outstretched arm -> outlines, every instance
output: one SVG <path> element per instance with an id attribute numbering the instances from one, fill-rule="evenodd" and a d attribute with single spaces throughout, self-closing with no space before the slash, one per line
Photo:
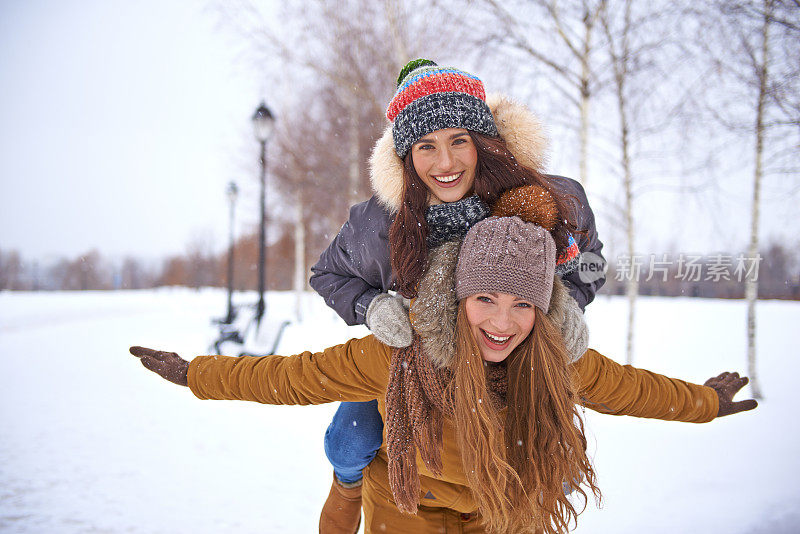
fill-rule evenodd
<path id="1" fill-rule="evenodd" d="M 755 408 L 755 401 L 732 402 L 733 395 L 748 381 L 737 374 L 724 373 L 710 380 L 703 386 L 672 378 L 628 365 L 623 366 L 591 349 L 572 367 L 577 374 L 581 399 L 586 406 L 600 413 L 701 423 L 710 421 L 716 417 Z"/>
<path id="2" fill-rule="evenodd" d="M 163 378 L 179 385 L 188 386 L 197 397 L 203 399 L 247 400 L 269 404 L 318 404 L 337 401 L 367 401 L 380 397 L 386 389 L 390 349 L 376 340 L 372 335 L 315 353 L 307 352 L 293 356 L 236 357 L 216 356 L 199 356 L 188 362 L 175 353 L 131 346 L 130 352 L 141 359 L 143 365 Z"/>

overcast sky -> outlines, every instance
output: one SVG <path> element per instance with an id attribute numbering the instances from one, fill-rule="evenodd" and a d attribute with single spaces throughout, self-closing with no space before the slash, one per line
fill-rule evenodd
<path id="1" fill-rule="evenodd" d="M 192 241 L 219 251 L 227 245 L 228 207 L 224 192 L 231 179 L 239 183 L 238 230 L 255 223 L 257 211 L 257 143 L 253 140 L 250 116 L 264 97 L 280 119 L 280 99 L 293 93 L 280 68 L 255 68 L 241 57 L 247 40 L 220 29 L 213 0 L 197 1 L 0 0 L 0 249 L 18 249 L 26 259 L 48 260 L 63 255 L 74 257 L 95 248 L 114 260 L 128 254 L 153 259 L 184 252 Z M 750 169 L 740 169 L 743 176 L 713 195 L 714 202 L 695 208 L 671 194 L 653 194 L 639 202 L 638 246 L 647 252 L 744 250 L 749 232 L 751 183 Z M 795 243 L 798 228 L 795 201 L 773 190 L 782 176 L 766 180 L 761 234 L 764 239 L 777 236 Z M 588 193 L 598 217 L 598 231 L 610 247 L 620 235 L 618 218 L 606 217 L 600 193 L 618 184 L 602 182 L 603 172 L 599 170 Z M 576 163 L 556 138 L 550 172 L 575 176 Z M 492 92 L 509 90 L 488 79 L 487 86 Z"/>
<path id="2" fill-rule="evenodd" d="M 56 1 L 34 0 L 0 2 L 0 78 L 3 96 L 0 108 L 0 249 L 17 249 L 27 258 L 46 258 L 55 255 L 77 255 L 94 248 L 111 257 L 133 254 L 152 258 L 184 251 L 190 241 L 202 240 L 219 249 L 227 240 L 228 206 L 224 192 L 228 181 L 237 180 L 246 193 L 255 193 L 255 176 L 241 176 L 243 143 L 253 142 L 249 118 L 263 96 L 257 80 L 236 57 L 223 32 L 215 29 L 216 17 L 204 2 L 162 2 Z M 242 212 L 252 212 L 245 199 Z"/>

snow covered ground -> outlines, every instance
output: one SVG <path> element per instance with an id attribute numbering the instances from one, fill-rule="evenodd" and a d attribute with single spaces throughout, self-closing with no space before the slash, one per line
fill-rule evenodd
<path id="1" fill-rule="evenodd" d="M 205 353 L 214 333 L 209 318 L 224 315 L 224 292 L 168 289 L 158 291 L 57 293 L 0 293 L 0 533 L 211 533 L 316 532 L 319 510 L 329 489 L 331 472 L 322 449 L 322 435 L 336 406 L 276 407 L 246 403 L 199 401 L 186 389 L 171 385 L 145 370 L 126 350 L 135 344 L 176 351 L 186 357 Z M 578 533 L 787 533 L 800 531 L 800 425 L 795 404 L 800 370 L 794 335 L 800 323 L 799 303 L 761 302 L 758 309 L 760 376 L 765 397 L 757 410 L 701 425 L 643 420 L 586 413 L 589 436 L 604 500 L 601 510 L 591 504 L 580 518 Z M 746 370 L 744 337 L 745 305 L 739 301 L 641 298 L 636 329 L 637 365 L 699 383 L 723 370 Z M 347 328 L 314 294 L 307 294 L 304 303 L 304 321 L 289 326 L 278 351 L 285 354 L 324 347 L 367 332 L 362 328 Z M 618 361 L 624 358 L 625 301 L 602 297 L 587 310 L 593 347 Z M 291 294 L 275 293 L 268 295 L 268 314 L 273 323 L 292 315 L 295 300 Z"/>

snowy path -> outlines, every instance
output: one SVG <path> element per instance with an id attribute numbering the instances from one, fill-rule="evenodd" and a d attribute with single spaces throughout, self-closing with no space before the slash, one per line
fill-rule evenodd
<path id="1" fill-rule="evenodd" d="M 161 290 L 157 292 L 0 294 L 0 533 L 196 533 L 315 532 L 319 509 L 330 485 L 330 469 L 322 450 L 322 435 L 335 406 L 275 407 L 233 402 L 204 402 L 144 371 L 127 352 L 128 345 L 137 344 L 173 350 L 187 357 L 204 352 L 213 333 L 208 318 L 224 313 L 224 293 L 214 291 Z M 761 380 L 767 399 L 753 412 L 699 426 L 586 414 L 604 501 L 601 511 L 591 505 L 580 519 L 579 533 L 677 532 L 794 533 L 800 520 L 800 463 L 793 377 L 800 375 L 793 333 L 800 320 L 800 304 L 764 301 L 759 308 L 759 348 Z M 698 382 L 722 370 L 745 370 L 743 302 L 678 299 L 641 299 L 637 331 L 637 365 Z M 308 295 L 305 322 L 288 328 L 280 348 L 283 353 L 322 348 L 366 331 L 344 326 L 316 295 Z M 603 298 L 588 308 L 593 347 L 620 361 L 623 353 L 624 300 Z M 270 294 L 270 317 L 289 316 L 294 302 L 289 294 Z"/>

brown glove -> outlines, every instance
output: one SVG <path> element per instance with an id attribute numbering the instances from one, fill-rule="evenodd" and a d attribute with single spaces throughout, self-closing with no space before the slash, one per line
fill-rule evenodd
<path id="1" fill-rule="evenodd" d="M 756 408 L 758 404 L 756 400 L 752 399 L 734 402 L 733 398 L 737 392 L 749 382 L 748 377 L 740 377 L 738 373 L 723 372 L 716 377 L 712 377 L 705 382 L 704 385 L 710 387 L 716 391 L 719 399 L 719 408 L 717 417 L 729 415 Z"/>
<path id="2" fill-rule="evenodd" d="M 129 349 L 131 354 L 139 358 L 143 366 L 159 375 L 163 378 L 178 385 L 188 386 L 188 374 L 189 362 L 183 359 L 174 352 L 165 352 L 138 346 L 134 346 Z"/>

